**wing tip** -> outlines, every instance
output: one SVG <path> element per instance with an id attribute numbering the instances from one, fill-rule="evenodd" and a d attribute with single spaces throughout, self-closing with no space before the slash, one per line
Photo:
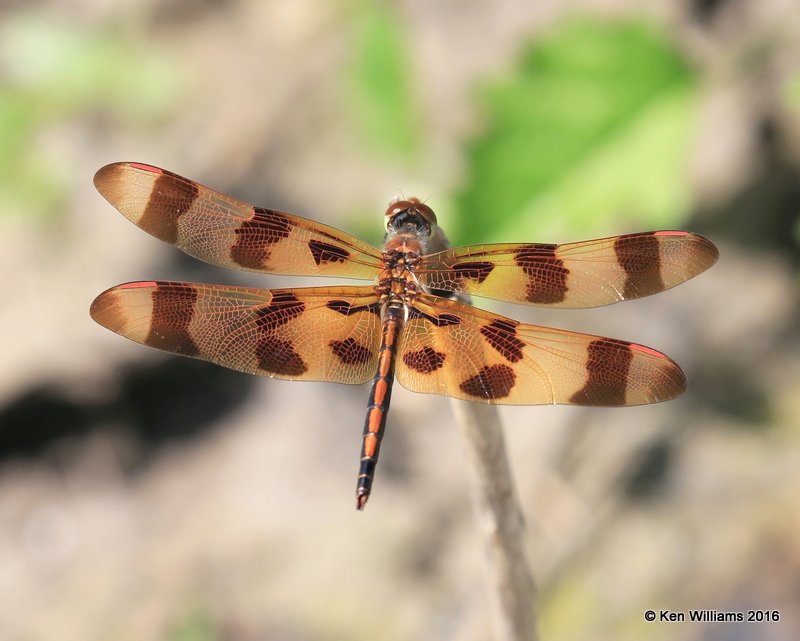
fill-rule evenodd
<path id="1" fill-rule="evenodd" d="M 666 230 L 655 232 L 655 235 L 659 237 L 672 237 L 683 243 L 683 247 L 694 252 L 696 271 L 692 271 L 692 277 L 706 270 L 715 264 L 719 257 L 719 250 L 713 242 L 704 236 L 697 233 L 677 230 Z"/>
<path id="2" fill-rule="evenodd" d="M 698 247 L 699 253 L 703 260 L 700 261 L 701 271 L 704 271 L 714 265 L 719 258 L 719 250 L 713 242 L 700 234 L 690 233 L 690 238 Z"/>
<path id="3" fill-rule="evenodd" d="M 135 281 L 117 285 L 106 290 L 100 294 L 94 299 L 89 308 L 90 317 L 100 325 L 116 333 L 124 332 L 126 315 L 121 305 L 122 292 L 126 290 L 157 288 L 163 283 L 152 281 Z"/>
<path id="4" fill-rule="evenodd" d="M 663 378 L 658 384 L 653 385 L 653 398 L 646 400 L 644 404 L 660 402 L 672 400 L 682 395 L 688 389 L 688 381 L 685 373 L 678 363 L 668 356 L 651 348 L 636 344 L 631 344 L 631 347 L 658 360 L 655 364 Z"/>
<path id="5" fill-rule="evenodd" d="M 127 170 L 134 169 L 144 171 L 155 174 L 163 174 L 164 170 L 158 167 L 143 163 L 126 161 L 121 161 L 108 164 L 100 168 L 95 174 L 93 178 L 93 183 L 96 189 L 108 200 L 113 203 L 111 199 L 113 197 L 114 185 L 122 179 L 122 174 Z"/>
<path id="6" fill-rule="evenodd" d="M 124 167 L 125 163 L 116 162 L 108 164 L 100 168 L 95 174 L 93 178 L 93 184 L 98 191 L 105 196 L 104 190 L 109 184 L 115 180 L 122 167 Z"/>
<path id="7" fill-rule="evenodd" d="M 120 317 L 117 309 L 116 294 L 118 287 L 113 287 L 106 290 L 97 296 L 90 305 L 89 312 L 91 318 L 100 325 L 112 331 L 117 332 L 121 328 Z"/>
<path id="8" fill-rule="evenodd" d="M 662 399 L 658 399 L 659 401 L 664 400 L 672 400 L 684 394 L 688 388 L 688 380 L 685 373 L 681 367 L 669 358 L 671 366 L 667 372 L 671 379 L 672 386 L 667 389 L 667 395 Z"/>
<path id="9" fill-rule="evenodd" d="M 703 243 L 706 248 L 709 258 L 709 268 L 718 261 L 720 255 L 719 250 L 715 244 L 711 241 L 702 236 L 699 236 Z"/>

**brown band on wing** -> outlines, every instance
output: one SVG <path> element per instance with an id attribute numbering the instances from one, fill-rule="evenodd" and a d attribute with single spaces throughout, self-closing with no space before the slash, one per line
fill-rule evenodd
<path id="1" fill-rule="evenodd" d="M 264 332 L 256 344 L 255 352 L 259 367 L 266 372 L 279 375 L 298 376 L 306 372 L 308 368 L 290 341 L 281 340 L 270 334 Z"/>
<path id="2" fill-rule="evenodd" d="M 586 364 L 587 380 L 583 388 L 574 394 L 570 399 L 570 403 L 582 405 L 605 406 L 617 406 L 626 404 L 626 393 L 628 376 L 633 355 L 629 342 L 615 339 L 598 339 L 589 344 L 587 349 L 588 359 Z"/>
<path id="3" fill-rule="evenodd" d="M 617 259 L 627 275 L 623 291 L 624 299 L 636 298 L 661 291 L 665 288 L 661 275 L 659 242 L 654 232 L 622 235 L 616 241 L 614 247 Z"/>
<path id="4" fill-rule="evenodd" d="M 483 283 L 493 270 L 495 268 L 495 264 L 491 262 L 477 261 L 471 262 L 454 263 L 451 268 L 460 280 L 469 279 L 476 280 L 479 284 Z"/>
<path id="5" fill-rule="evenodd" d="M 358 306 L 354 305 L 350 302 L 345 300 L 331 300 L 326 303 L 326 307 L 336 312 L 345 316 L 365 311 L 379 315 L 380 311 L 380 303 L 376 302 L 371 304 Z"/>
<path id="6" fill-rule="evenodd" d="M 460 389 L 465 393 L 476 398 L 490 400 L 504 398 L 508 396 L 516 381 L 516 375 L 512 368 L 503 364 L 484 366 L 476 375 L 465 380 L 460 385 Z"/>
<path id="7" fill-rule="evenodd" d="M 303 313 L 305 309 L 305 303 L 299 300 L 295 295 L 290 292 L 282 291 L 274 291 L 270 304 L 258 308 L 256 312 L 256 325 L 264 331 L 271 332 L 277 328 L 289 322 Z"/>
<path id="8" fill-rule="evenodd" d="M 230 251 L 231 259 L 240 266 L 249 269 L 261 269 L 265 267 L 271 253 L 270 246 L 279 242 L 289 236 L 292 229 L 292 225 L 287 217 L 279 212 L 272 210 L 256 207 L 252 218 L 242 223 L 240 227 L 234 230 L 237 238 Z"/>
<path id="9" fill-rule="evenodd" d="M 318 266 L 322 263 L 342 263 L 350 256 L 350 252 L 343 248 L 332 244 L 316 240 L 309 240 L 308 245 L 314 261 Z"/>
<path id="10" fill-rule="evenodd" d="M 174 244 L 178 241 L 178 222 L 180 217 L 190 209 L 199 192 L 197 184 L 166 170 L 162 170 L 161 174 L 154 180 L 153 185 L 146 208 L 137 223 L 139 227 L 156 237 L 167 242 Z"/>
<path id="11" fill-rule="evenodd" d="M 185 285 L 160 285 L 151 293 L 153 305 L 150 332 L 144 342 L 148 345 L 164 350 L 190 356 L 197 356 L 200 351 L 191 336 L 189 330 L 194 314 L 198 293 L 195 288 Z"/>
<path id="12" fill-rule="evenodd" d="M 428 345 L 421 350 L 408 352 L 403 355 L 403 360 L 407 367 L 413 370 L 424 374 L 428 374 L 439 369 L 443 366 L 446 356 L 444 353 L 438 352 Z"/>
<path id="13" fill-rule="evenodd" d="M 454 314 L 444 313 L 437 315 L 430 315 L 423 312 L 415 307 L 411 307 L 409 313 L 409 319 L 419 318 L 423 318 L 429 322 L 439 327 L 455 325 L 458 325 L 462 323 L 462 319 Z"/>
<path id="14" fill-rule="evenodd" d="M 537 304 L 554 304 L 564 301 L 567 290 L 567 277 L 570 271 L 556 255 L 556 244 L 531 244 L 516 250 L 515 260 L 529 279 L 526 288 L 526 301 Z"/>
<path id="15" fill-rule="evenodd" d="M 491 324 L 481 327 L 480 332 L 486 339 L 489 344 L 496 350 L 507 360 L 513 363 L 517 362 L 523 358 L 523 348 L 525 344 L 516 334 L 516 327 L 519 323 L 515 321 L 499 319 L 493 321 Z"/>
<path id="16" fill-rule="evenodd" d="M 342 341 L 331 341 L 329 344 L 334 354 L 339 358 L 341 362 L 347 365 L 360 365 L 369 361 L 372 356 L 371 350 L 355 341 L 351 336 Z"/>

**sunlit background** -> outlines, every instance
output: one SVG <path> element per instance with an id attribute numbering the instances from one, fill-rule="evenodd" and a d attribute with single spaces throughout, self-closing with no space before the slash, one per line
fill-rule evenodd
<path id="1" fill-rule="evenodd" d="M 116 336 L 90 321 L 87 308 L 96 294 L 116 283 L 151 278 L 280 287 L 324 282 L 245 274 L 202 265 L 132 226 L 94 191 L 91 176 L 103 164 L 124 159 L 156 164 L 253 203 L 314 218 L 381 244 L 382 210 L 397 193 L 427 199 L 454 243 L 568 241 L 652 229 L 684 228 L 705 234 L 720 247 L 720 263 L 693 281 L 652 298 L 594 310 L 544 310 L 478 302 L 517 319 L 642 342 L 675 357 L 687 373 L 690 389 L 682 398 L 662 405 L 622 409 L 527 407 L 501 410 L 526 529 L 526 547 L 538 586 L 542 639 L 786 640 L 800 638 L 800 250 L 800 9 L 794 0 L 364 1 L 39 1 L 0 4 L 0 637 L 4 640 L 333 641 L 338 639 L 469 641 L 493 638 L 484 549 L 473 515 L 464 450 L 447 399 L 396 389 L 372 500 L 364 514 L 354 510 L 354 487 L 368 387 L 260 380 L 197 361 L 166 356 Z M 645 623 L 645 609 L 780 610 L 779 623 Z"/>

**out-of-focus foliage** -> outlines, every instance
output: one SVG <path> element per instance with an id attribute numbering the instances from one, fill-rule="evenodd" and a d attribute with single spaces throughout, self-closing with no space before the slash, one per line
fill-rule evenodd
<path id="1" fill-rule="evenodd" d="M 799 115 L 800 115 L 800 75 L 795 75 L 786 85 L 784 95 L 786 106 Z"/>
<path id="2" fill-rule="evenodd" d="M 410 157 L 418 150 L 421 136 L 419 111 L 412 94 L 409 63 L 410 59 L 400 20 L 389 5 L 364 2 L 358 5 L 357 15 L 354 21 L 355 39 L 351 72 L 353 113 L 356 129 L 363 137 L 366 144 L 377 151 L 394 156 Z"/>
<path id="3" fill-rule="evenodd" d="M 174 628 L 170 632 L 168 641 L 213 641 L 219 638 L 217 627 L 210 614 L 200 611 L 196 611 L 191 613 L 176 624 Z"/>
<path id="4" fill-rule="evenodd" d="M 483 90 L 484 122 L 481 132 L 467 146 L 468 171 L 456 202 L 463 220 L 459 241 L 474 242 L 490 239 L 572 237 L 610 230 L 609 223 L 624 214 L 637 228 L 677 226 L 689 207 L 684 169 L 694 111 L 692 72 L 668 42 L 645 23 L 568 22 L 534 40 L 510 74 Z"/>
<path id="5" fill-rule="evenodd" d="M 180 85 L 175 67 L 155 49 L 143 46 L 141 41 L 123 34 L 92 30 L 85 24 L 71 23 L 43 13 L 29 13 L 4 21 L 0 27 L 0 66 L 4 80 L 0 90 L 0 215 L 17 211 L 29 216 L 49 217 L 64 211 L 62 204 L 66 191 L 75 178 L 57 157 L 42 151 L 53 147 L 41 142 L 50 135 L 58 136 L 59 128 L 80 119 L 89 119 L 104 111 L 112 111 L 115 119 L 142 126 L 148 125 L 164 114 Z"/>

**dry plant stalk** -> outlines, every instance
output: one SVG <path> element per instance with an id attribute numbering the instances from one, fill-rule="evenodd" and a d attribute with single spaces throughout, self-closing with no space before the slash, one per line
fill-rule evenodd
<path id="1" fill-rule="evenodd" d="M 494 596 L 499 641 L 535 641 L 537 637 L 534 583 L 524 550 L 523 539 L 524 526 L 510 471 L 499 414 L 495 406 L 451 399 L 453 410 L 464 437 L 465 447 L 473 472 L 473 489 L 477 515 L 484 537 Z"/>

